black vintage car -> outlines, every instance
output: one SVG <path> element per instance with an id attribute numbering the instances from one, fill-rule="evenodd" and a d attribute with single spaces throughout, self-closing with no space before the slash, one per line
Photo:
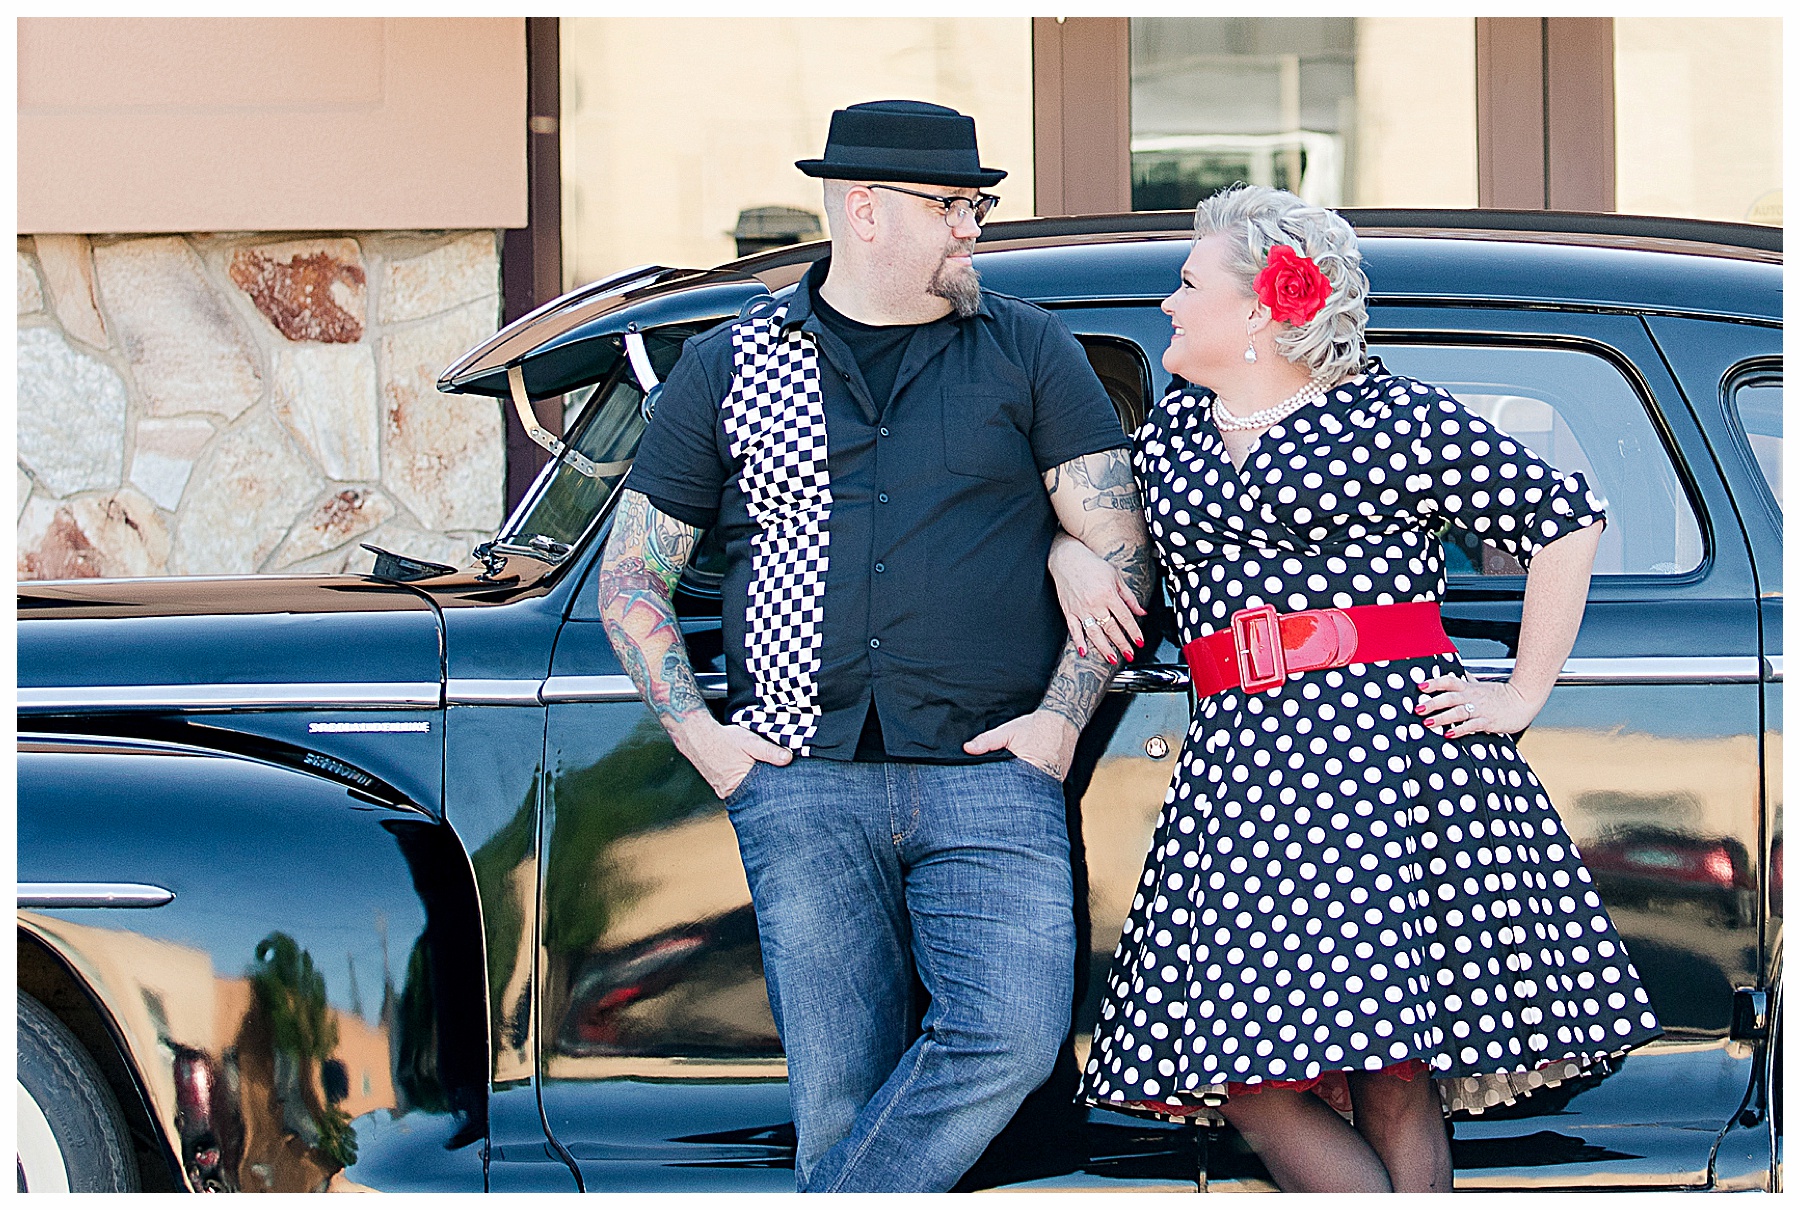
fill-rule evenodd
<path id="1" fill-rule="evenodd" d="M 496 538 L 462 571 L 383 554 L 374 575 L 31 583 L 19 590 L 18 941 L 21 1186 L 253 1190 L 790 1190 L 793 1140 L 781 1051 L 762 985 L 755 926 L 731 828 L 718 801 L 641 706 L 602 633 L 592 581 L 615 493 L 683 341 L 798 280 L 817 243 L 695 272 L 646 267 L 576 291 L 508 328 L 445 372 L 442 390 L 564 402 L 567 441 L 538 433 L 558 454 Z M 1355 211 L 1374 289 L 1371 341 L 1390 369 L 1443 385 L 1558 466 L 1582 469 L 1612 503 L 1585 624 L 1559 689 L 1521 742 L 1594 868 L 1667 1032 L 1607 1071 L 1452 1124 L 1459 1187 L 1777 1189 L 1781 1185 L 1781 263 L 1779 231 L 1730 225 L 1540 213 Z M 1064 1061 L 965 1180 L 965 1187 L 1271 1188 L 1235 1135 L 1073 1107 L 1105 969 L 1189 715 L 1188 678 L 1165 626 L 1162 645 L 1122 675 L 1084 738 L 1068 791 L 1083 953 Z M 976 258 L 988 286 L 1053 308 L 1080 339 L 1129 430 L 1163 388 L 1168 322 L 1157 310 L 1187 249 L 1185 213 L 993 224 Z M 1500 674 L 1515 651 L 1523 581 L 1516 563 L 1469 535 L 1446 534 L 1454 558 L 1446 625 L 1472 666 Z M 722 689 L 717 551 L 703 546 L 677 597 L 702 685 Z"/>

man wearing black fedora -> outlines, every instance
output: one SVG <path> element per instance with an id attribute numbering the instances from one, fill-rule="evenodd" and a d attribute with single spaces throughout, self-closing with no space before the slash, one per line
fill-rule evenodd
<path id="1" fill-rule="evenodd" d="M 834 112 L 824 156 L 796 166 L 822 181 L 832 249 L 789 294 L 690 341 L 664 388 L 614 517 L 599 584 L 601 610 L 618 657 L 677 745 L 727 803 L 752 891 L 771 1006 L 787 1053 L 800 1190 L 949 1190 L 1051 1068 L 1069 1027 L 1075 951 L 1063 775 L 1114 667 L 1067 635 L 1044 564 L 1059 525 L 1116 564 L 1143 597 L 1151 580 L 1145 533 L 1121 426 L 1077 342 L 1048 311 L 982 288 L 970 254 L 1004 172 L 980 166 L 972 118 L 935 104 L 883 100 Z M 698 692 L 670 600 L 699 535 L 716 527 L 724 543 L 723 626 L 729 685 L 724 724 L 713 718 Z M 911 1005 L 914 972 L 931 997 L 921 1027 Z"/>

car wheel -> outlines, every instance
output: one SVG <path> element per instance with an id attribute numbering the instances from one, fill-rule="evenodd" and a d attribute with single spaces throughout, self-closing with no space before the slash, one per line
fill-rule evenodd
<path id="1" fill-rule="evenodd" d="M 125 1192 L 138 1190 L 138 1175 L 126 1125 L 117 1102 L 90 1056 L 71 1032 L 32 996 L 18 992 L 17 1075 L 17 1144 L 18 1188 L 20 1192 Z"/>

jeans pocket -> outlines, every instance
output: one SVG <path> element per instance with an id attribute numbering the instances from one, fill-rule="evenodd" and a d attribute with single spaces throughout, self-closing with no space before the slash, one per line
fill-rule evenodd
<path id="1" fill-rule="evenodd" d="M 766 762 L 755 760 L 736 786 L 723 799 L 728 810 L 741 804 L 753 782 L 758 779 L 760 771 L 767 767 Z"/>
<path id="2" fill-rule="evenodd" d="M 1055 787 L 1060 792 L 1064 785 L 1063 781 L 1040 767 L 1022 757 L 1015 755 L 1011 763 L 1018 769 L 1023 771 L 1029 776 L 1033 776 Z"/>

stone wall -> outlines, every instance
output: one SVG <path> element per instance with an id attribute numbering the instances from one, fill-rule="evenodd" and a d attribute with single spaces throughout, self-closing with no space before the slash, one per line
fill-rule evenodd
<path id="1" fill-rule="evenodd" d="M 458 566 L 503 520 L 505 455 L 501 405 L 493 399 L 438 394 L 434 385 L 441 370 L 497 329 L 501 314 L 497 233 L 487 232 L 386 232 L 311 238 L 250 234 L 125 237 L 42 235 L 18 240 L 18 574 L 20 579 L 367 570 L 373 561 L 363 542 Z"/>

